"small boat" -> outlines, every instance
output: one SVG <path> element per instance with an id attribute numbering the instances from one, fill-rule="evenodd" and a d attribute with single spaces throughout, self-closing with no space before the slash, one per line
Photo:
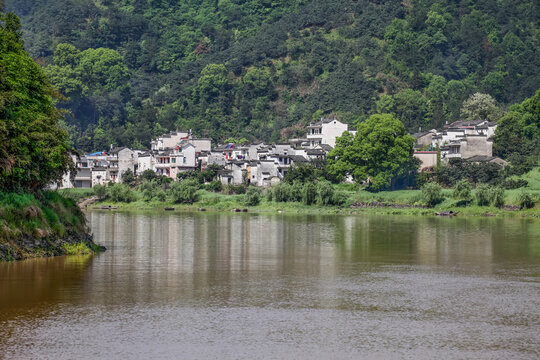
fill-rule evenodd
<path id="1" fill-rule="evenodd" d="M 246 208 L 242 209 L 242 212 L 248 212 L 248 210 L 249 209 Z"/>
<path id="2" fill-rule="evenodd" d="M 233 211 L 236 212 L 241 212 L 242 210 L 238 208 L 234 208 Z"/>
<path id="3" fill-rule="evenodd" d="M 457 212 L 456 212 L 449 210 L 451 211 L 446 211 L 436 212 L 435 214 L 438 216 L 455 216 L 459 213 Z"/>
<path id="4" fill-rule="evenodd" d="M 198 211 L 207 211 L 207 209 L 205 208 L 199 208 Z"/>
<path id="5" fill-rule="evenodd" d="M 164 210 L 167 211 L 173 211 L 176 209 L 172 207 L 164 207 Z"/>

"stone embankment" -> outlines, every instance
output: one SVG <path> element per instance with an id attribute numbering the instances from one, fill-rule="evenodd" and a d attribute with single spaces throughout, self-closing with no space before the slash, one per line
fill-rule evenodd
<path id="1" fill-rule="evenodd" d="M 81 210 L 85 210 L 89 207 L 88 206 L 93 204 L 99 200 L 98 197 L 94 196 L 93 197 L 80 200 L 77 204 Z"/>

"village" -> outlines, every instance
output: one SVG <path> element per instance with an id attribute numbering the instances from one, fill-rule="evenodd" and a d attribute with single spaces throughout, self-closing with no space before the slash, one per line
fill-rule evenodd
<path id="1" fill-rule="evenodd" d="M 131 149 L 126 147 L 112 147 L 108 150 L 72 157 L 76 168 L 76 174 L 66 174 L 58 188 L 91 188 L 95 186 L 121 182 L 123 174 L 128 170 L 136 177 L 147 169 L 176 180 L 179 173 L 196 170 L 203 170 L 208 166 L 214 164 L 220 166 L 222 170 L 218 171 L 218 179 L 224 185 L 239 185 L 245 183 L 260 187 L 269 187 L 283 180 L 288 170 L 296 164 L 323 161 L 336 144 L 336 139 L 347 131 L 356 134 L 347 125 L 334 118 L 330 119 L 321 118 L 318 122 L 309 124 L 305 138 L 290 139 L 287 143 L 219 144 L 214 147 L 210 139 L 194 137 L 191 130 L 173 132 L 158 137 L 152 141 L 150 150 Z M 416 141 L 414 156 L 420 160 L 419 172 L 431 172 L 438 163 L 447 164 L 450 159 L 460 158 L 465 161 L 474 163 L 493 162 L 503 167 L 507 165 L 505 161 L 492 155 L 492 140 L 497 124 L 482 119 L 473 121 L 459 121 L 446 125 L 440 130 L 433 130 L 412 134 Z"/>

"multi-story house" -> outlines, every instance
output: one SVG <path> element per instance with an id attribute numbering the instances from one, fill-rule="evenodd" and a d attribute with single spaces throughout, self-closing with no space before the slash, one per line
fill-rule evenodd
<path id="1" fill-rule="evenodd" d="M 307 138 L 310 147 L 314 147 L 321 144 L 326 144 L 334 147 L 336 143 L 336 138 L 341 136 L 344 132 L 348 131 L 348 125 L 342 123 L 336 119 L 327 119 L 321 118 L 321 120 L 315 123 L 310 123 L 308 127 Z"/>

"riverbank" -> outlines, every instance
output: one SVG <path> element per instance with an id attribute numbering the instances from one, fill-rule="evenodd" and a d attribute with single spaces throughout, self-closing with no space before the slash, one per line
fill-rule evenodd
<path id="1" fill-rule="evenodd" d="M 479 206 L 475 205 L 457 206 L 457 202 L 451 198 L 451 190 L 443 190 L 447 197 L 442 203 L 432 208 L 428 208 L 421 204 L 421 192 L 417 190 L 391 191 L 376 193 L 371 193 L 363 191 L 348 191 L 341 189 L 347 196 L 345 203 L 339 206 L 307 205 L 300 202 L 279 202 L 269 201 L 262 197 L 259 204 L 255 206 L 246 206 L 245 201 L 245 195 L 228 195 L 200 190 L 200 199 L 192 204 L 176 204 L 170 201 L 148 201 L 139 200 L 128 203 L 105 201 L 96 202 L 88 207 L 89 210 L 106 211 L 180 212 L 195 212 L 199 211 L 218 212 L 231 212 L 247 210 L 252 213 L 280 213 L 303 214 L 359 214 L 363 213 L 378 214 L 435 216 L 439 212 L 450 211 L 457 212 L 459 216 L 486 216 L 507 217 L 540 218 L 540 208 L 537 204 L 536 208 L 519 210 L 519 206 L 512 204 L 510 200 L 517 197 L 517 193 L 513 192 L 506 194 L 508 201 L 504 208 L 498 208 L 491 206 Z"/>
<path id="2" fill-rule="evenodd" d="M 6 193 L 0 193 L 0 261 L 18 260 L 37 257 L 43 257 L 85 252 L 96 252 L 104 249 L 95 244 L 87 227 L 85 216 L 73 199 L 63 197 L 59 193 L 46 191 L 36 196 L 32 194 Z"/>

